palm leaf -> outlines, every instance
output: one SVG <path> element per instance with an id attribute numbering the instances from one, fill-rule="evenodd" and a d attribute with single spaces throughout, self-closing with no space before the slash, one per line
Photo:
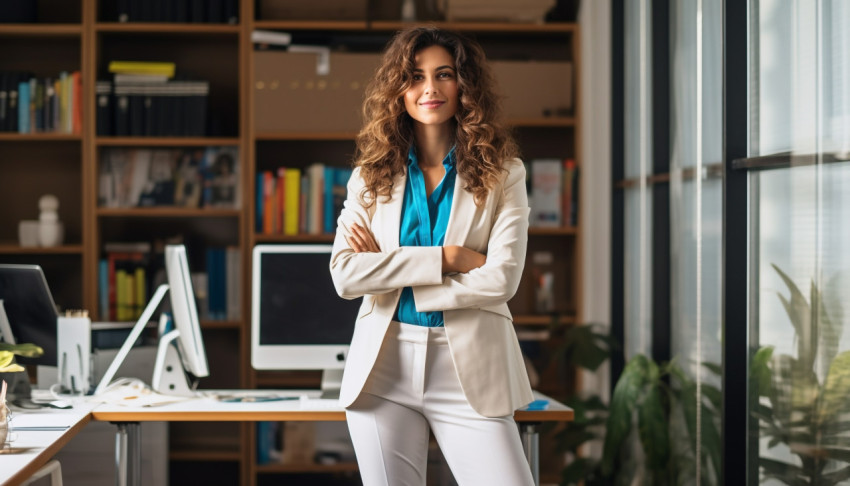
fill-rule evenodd
<path id="1" fill-rule="evenodd" d="M 805 363 L 804 367 L 810 370 L 814 359 L 817 341 L 812 339 L 812 329 L 811 322 L 812 313 L 809 305 L 802 293 L 790 277 L 781 270 L 774 264 L 771 264 L 786 285 L 790 293 L 790 300 L 786 299 L 781 293 L 777 292 L 777 295 L 782 303 L 795 330 L 798 342 L 798 358 Z"/>
<path id="2" fill-rule="evenodd" d="M 630 433 L 632 426 L 632 412 L 641 395 L 647 380 L 648 359 L 642 355 L 635 355 L 626 365 L 616 384 L 612 398 L 608 419 L 606 423 L 606 435 L 603 447 L 603 457 L 601 463 L 601 469 L 604 476 L 610 476 L 614 468 L 614 463 L 623 443 Z"/>
<path id="3" fill-rule="evenodd" d="M 818 418 L 821 423 L 831 420 L 833 416 L 839 413 L 850 412 L 850 370 L 850 351 L 845 351 L 835 357 L 830 366 L 823 389 L 820 409 Z"/>
<path id="4" fill-rule="evenodd" d="M 768 364 L 771 361 L 774 348 L 773 346 L 766 346 L 759 349 L 752 357 L 750 369 L 751 382 L 755 384 L 759 397 L 763 396 L 770 397 L 772 388 L 771 371 Z"/>
<path id="5" fill-rule="evenodd" d="M 638 404 L 638 432 L 650 470 L 660 473 L 666 469 L 670 455 L 669 439 L 667 415 L 661 390 L 658 386 L 654 386 L 653 379 L 650 383 L 643 400 Z M 650 361 L 650 376 L 657 376 L 657 371 L 653 372 L 652 368 L 658 368 Z"/>
<path id="6" fill-rule="evenodd" d="M 564 337 L 563 355 L 566 356 L 568 361 L 575 366 L 593 371 L 596 371 L 601 364 L 607 360 L 610 355 L 612 347 L 612 338 L 606 333 L 599 333 L 595 331 L 595 326 L 591 325 L 584 325 L 582 326 L 574 326 L 570 328 L 565 332 Z"/>
<path id="7" fill-rule="evenodd" d="M 11 352 L 11 353 L 26 357 L 37 357 L 43 355 L 43 349 L 35 344 L 30 343 L 16 344 L 0 343 L 0 352 Z"/>
<path id="8" fill-rule="evenodd" d="M 14 359 L 14 354 L 10 352 L 6 351 L 0 351 L 0 369 L 4 368 L 12 363 Z"/>

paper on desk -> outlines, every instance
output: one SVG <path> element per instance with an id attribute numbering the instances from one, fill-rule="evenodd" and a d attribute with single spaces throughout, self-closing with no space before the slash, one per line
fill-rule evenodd
<path id="1" fill-rule="evenodd" d="M 149 387 L 136 384 L 130 384 L 115 387 L 106 392 L 90 398 L 93 402 L 132 407 L 154 407 L 187 400 L 190 397 L 180 397 L 160 394 L 151 390 Z"/>
<path id="2" fill-rule="evenodd" d="M 11 425 L 12 429 L 26 427 L 67 427 L 71 424 L 76 422 L 75 417 L 80 414 L 71 414 L 53 411 L 28 411 L 26 412 L 19 412 L 12 415 Z"/>

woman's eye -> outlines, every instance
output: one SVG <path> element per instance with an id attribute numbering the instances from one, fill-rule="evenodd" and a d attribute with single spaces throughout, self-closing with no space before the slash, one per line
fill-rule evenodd
<path id="1" fill-rule="evenodd" d="M 452 77 L 450 72 L 441 72 L 439 73 L 438 74 L 438 78 L 443 79 L 449 79 Z"/>
<path id="2" fill-rule="evenodd" d="M 413 81 L 420 81 L 425 78 L 424 77 L 424 76 L 420 74 L 414 74 L 412 78 Z"/>

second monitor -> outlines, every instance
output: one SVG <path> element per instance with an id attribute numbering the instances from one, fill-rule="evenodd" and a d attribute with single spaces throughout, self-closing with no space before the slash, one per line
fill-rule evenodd
<path id="1" fill-rule="evenodd" d="M 322 389 L 324 395 L 333 396 L 338 390 L 361 299 L 347 300 L 340 298 L 335 291 L 329 269 L 332 245 L 258 245 L 253 249 L 252 270 L 252 305 L 251 360 L 254 370 L 323 370 Z"/>

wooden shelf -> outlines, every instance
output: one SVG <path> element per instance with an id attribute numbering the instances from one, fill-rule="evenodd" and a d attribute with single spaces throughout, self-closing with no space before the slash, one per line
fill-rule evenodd
<path id="1" fill-rule="evenodd" d="M 238 450 L 214 450 L 192 449 L 190 450 L 171 450 L 169 453 L 169 460 L 176 461 L 219 462 L 217 461 L 234 462 L 239 462 L 242 458 L 242 453 Z"/>
<path id="2" fill-rule="evenodd" d="M 73 37 L 82 35 L 82 25 L 78 23 L 59 24 L 37 23 L 32 24 L 0 24 L 0 36 L 54 37 Z"/>
<path id="3" fill-rule="evenodd" d="M 218 24 L 194 23 L 150 23 L 142 22 L 132 23 L 110 22 L 100 22 L 95 25 L 95 31 L 102 33 L 139 33 L 162 34 L 193 35 L 203 34 L 204 35 L 214 34 L 221 35 L 238 35 L 241 31 L 240 25 Z"/>
<path id="4" fill-rule="evenodd" d="M 241 321 L 215 320 L 202 320 L 200 323 L 203 330 L 212 329 L 233 329 L 237 330 L 241 328 Z"/>
<path id="5" fill-rule="evenodd" d="M 541 117 L 539 118 L 525 118 L 509 119 L 508 123 L 515 127 L 573 127 L 576 125 L 576 121 L 574 117 Z"/>
<path id="6" fill-rule="evenodd" d="M 101 217 L 138 217 L 142 218 L 147 217 L 237 217 L 241 215 L 241 210 L 237 209 L 195 208 L 157 207 L 150 208 L 98 208 L 95 213 Z"/>
<path id="7" fill-rule="evenodd" d="M 579 228 L 574 226 L 568 226 L 566 227 L 556 227 L 552 228 L 542 227 L 529 227 L 529 235 L 548 236 L 573 235 L 579 235 Z"/>
<path id="8" fill-rule="evenodd" d="M 378 31 L 395 31 L 415 25 L 428 26 L 432 25 L 437 27 L 451 30 L 484 33 L 542 34 L 561 33 L 573 33 L 578 31 L 578 23 L 547 23 L 541 24 L 497 22 L 430 22 L 412 23 L 397 21 L 375 21 L 370 24 L 370 29 Z"/>
<path id="9" fill-rule="evenodd" d="M 169 147 L 173 146 L 177 147 L 186 146 L 234 146 L 240 143 L 239 139 L 235 137 L 98 137 L 95 141 L 96 145 L 101 146 L 122 146 L 145 147 L 165 146 Z"/>
<path id="10" fill-rule="evenodd" d="M 53 141 L 62 142 L 80 142 L 83 137 L 79 134 L 53 133 L 42 133 L 22 134 L 16 133 L 4 132 L 0 134 L 0 141 L 21 142 L 49 142 Z"/>
<path id="11" fill-rule="evenodd" d="M 287 235 L 273 234 L 275 235 L 259 234 L 255 234 L 255 239 L 257 242 L 270 243 L 302 243 L 319 242 L 323 243 L 328 242 L 333 242 L 336 234 L 309 234 Z"/>
<path id="12" fill-rule="evenodd" d="M 258 132 L 254 138 L 258 141 L 277 141 L 298 140 L 321 141 L 344 140 L 354 140 L 357 134 L 353 132 L 304 133 L 288 132 Z"/>
<path id="13" fill-rule="evenodd" d="M 353 462 L 350 463 L 346 462 L 345 463 L 329 464 L 291 464 L 273 463 L 256 465 L 257 473 L 263 474 L 284 473 L 326 473 L 324 474 L 347 472 L 357 472 L 358 468 L 357 464 Z"/>
<path id="14" fill-rule="evenodd" d="M 65 245 L 54 247 L 23 247 L 14 243 L 0 243 L 0 255 L 53 255 L 66 254 L 75 255 L 73 254 L 81 255 L 84 247 L 80 244 Z"/>
<path id="15" fill-rule="evenodd" d="M 366 21 L 314 21 L 282 20 L 258 20 L 253 23 L 254 29 L 281 30 L 368 30 L 368 25 Z"/>
<path id="16" fill-rule="evenodd" d="M 547 315 L 513 315 L 513 323 L 518 326 L 547 326 L 553 324 L 553 316 Z M 556 317 L 558 325 L 572 325 L 577 323 L 575 316 L 569 316 L 564 315 Z"/>

